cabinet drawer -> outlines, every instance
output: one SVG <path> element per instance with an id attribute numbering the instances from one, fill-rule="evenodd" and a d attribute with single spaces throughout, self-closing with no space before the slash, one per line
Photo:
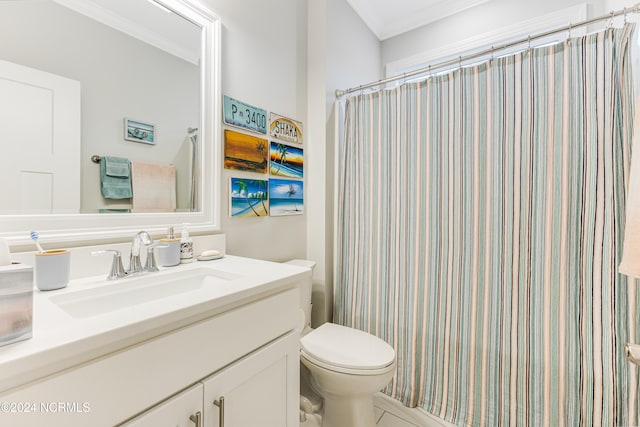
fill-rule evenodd
<path id="1" fill-rule="evenodd" d="M 203 388 L 203 384 L 198 384 L 158 405 L 150 410 L 130 421 L 121 425 L 120 427 L 156 427 L 160 426 L 183 427 L 202 427 L 196 425 L 196 416 L 202 421 Z"/>
<path id="2" fill-rule="evenodd" d="M 299 303 L 297 288 L 286 291 L 243 306 L 123 350 L 50 376 L 23 388 L 0 395 L 0 402 L 58 402 L 63 404 L 62 409 L 51 412 L 37 411 L 28 414 L 20 413 L 0 413 L 0 425 L 23 426 L 113 426 L 139 413 L 258 348 L 295 328 Z"/>

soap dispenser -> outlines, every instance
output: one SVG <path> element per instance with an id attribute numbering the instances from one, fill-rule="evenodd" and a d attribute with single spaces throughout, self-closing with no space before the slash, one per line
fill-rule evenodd
<path id="1" fill-rule="evenodd" d="M 189 223 L 184 223 L 183 225 L 180 242 L 180 263 L 190 263 L 194 261 L 193 254 L 193 243 L 190 237 L 188 227 Z"/>

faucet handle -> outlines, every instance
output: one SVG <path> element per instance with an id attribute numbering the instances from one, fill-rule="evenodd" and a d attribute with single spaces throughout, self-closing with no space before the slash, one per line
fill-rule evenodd
<path id="1" fill-rule="evenodd" d="M 102 250 L 92 251 L 91 255 L 95 256 L 107 253 L 113 253 L 113 258 L 111 267 L 109 275 L 107 276 L 107 280 L 112 280 L 125 277 L 126 275 L 122 262 L 121 252 L 117 250 L 107 249 Z"/>
<path id="2" fill-rule="evenodd" d="M 153 244 L 148 246 L 147 249 L 147 256 L 145 266 L 143 271 L 148 272 L 154 272 L 159 271 L 159 269 L 156 262 L 155 257 L 154 248 L 165 248 L 169 245 L 158 243 Z"/>

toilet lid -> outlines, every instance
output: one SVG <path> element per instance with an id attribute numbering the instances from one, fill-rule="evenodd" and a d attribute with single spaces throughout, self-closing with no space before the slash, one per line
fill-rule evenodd
<path id="1" fill-rule="evenodd" d="M 395 360 L 395 352 L 393 348 L 381 339 L 368 333 L 359 330 L 330 323 L 326 323 L 301 338 L 301 345 L 303 354 L 324 364 L 337 367 L 360 370 L 373 370 L 390 366 Z"/>

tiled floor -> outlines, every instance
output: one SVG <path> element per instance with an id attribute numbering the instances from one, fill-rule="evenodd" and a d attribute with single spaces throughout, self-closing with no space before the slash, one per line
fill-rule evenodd
<path id="1" fill-rule="evenodd" d="M 411 409 L 407 408 L 400 402 L 379 392 L 374 398 L 376 427 L 455 427 L 455 426 L 418 409 Z M 306 380 L 307 376 L 303 376 L 303 381 L 301 381 L 301 395 L 305 397 L 301 400 L 301 407 L 306 415 L 301 415 L 301 427 L 321 427 L 322 422 L 321 413 L 322 400 L 310 389 L 310 385 Z"/>
<path id="2" fill-rule="evenodd" d="M 382 413 L 376 424 L 379 427 L 418 427 L 418 426 L 402 419 L 394 415 L 389 412 L 382 412 Z"/>
<path id="3" fill-rule="evenodd" d="M 401 404 L 381 394 L 375 400 L 376 408 L 375 406 L 377 427 L 456 427 L 445 422 L 427 415 L 416 409 L 408 409 Z M 317 415 L 309 415 L 305 421 L 301 423 L 301 427 L 321 427 L 321 416 Z"/>

